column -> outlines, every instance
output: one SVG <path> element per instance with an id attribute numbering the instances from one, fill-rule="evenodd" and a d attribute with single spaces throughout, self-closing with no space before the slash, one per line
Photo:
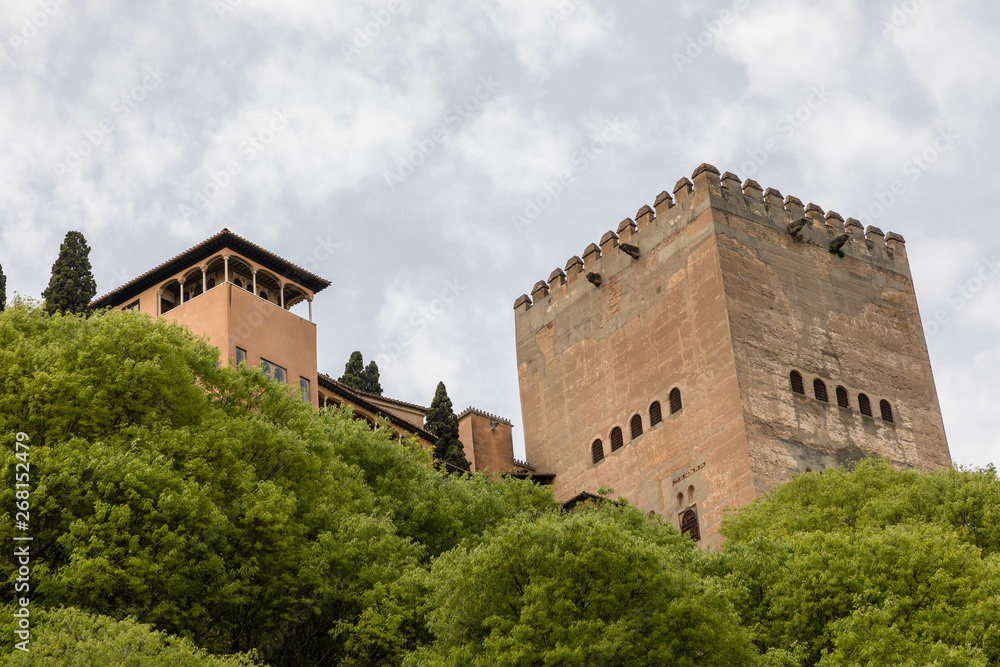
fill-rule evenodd
<path id="1" fill-rule="evenodd" d="M 204 267 L 201 268 L 202 276 L 202 281 L 203 293 L 208 291 L 207 290 L 207 275 Z"/>
<path id="2" fill-rule="evenodd" d="M 257 269 L 253 267 L 252 272 L 252 292 L 255 296 L 258 295 L 257 283 L 256 279 L 257 273 Z"/>
<path id="3" fill-rule="evenodd" d="M 312 322 L 312 304 L 313 298 L 314 297 L 311 296 L 307 297 L 308 305 L 309 321 Z"/>
<path id="4" fill-rule="evenodd" d="M 163 292 L 162 288 L 157 290 L 157 297 L 156 312 L 158 318 L 162 315 L 162 298 Z"/>
<path id="5" fill-rule="evenodd" d="M 224 259 L 224 264 L 225 282 L 229 282 L 228 261 L 229 257 L 230 256 L 226 255 L 222 258 Z"/>
<path id="6" fill-rule="evenodd" d="M 284 283 L 282 283 L 279 279 L 278 283 L 279 287 L 280 299 L 280 305 L 283 309 L 284 307 Z"/>

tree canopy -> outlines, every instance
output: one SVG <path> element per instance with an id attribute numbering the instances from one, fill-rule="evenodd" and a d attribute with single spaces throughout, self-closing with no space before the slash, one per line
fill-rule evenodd
<path id="1" fill-rule="evenodd" d="M 620 503 L 604 503 L 564 513 L 547 486 L 485 474 L 443 475 L 417 441 L 399 442 L 389 424 L 372 429 L 346 408 L 315 410 L 254 368 L 218 366 L 218 351 L 179 326 L 135 312 L 108 311 L 84 318 L 16 301 L 0 315 L 0 466 L 7 481 L 15 478 L 15 433 L 26 432 L 30 451 L 32 653 L 16 652 L 10 631 L 0 636 L 0 665 L 66 664 L 349 665 L 835 665 L 1000 665 L 1000 484 L 994 469 L 901 470 L 880 459 L 797 477 L 728 517 L 722 528 L 727 541 L 718 553 L 704 553 L 671 526 Z M 11 627 L 16 569 L 12 549 L 1 551 L 0 624 Z M 12 544 L 15 484 L 0 484 L 0 542 Z M 442 383 L 427 421 L 455 419 Z"/>
<path id="2" fill-rule="evenodd" d="M 464 448 L 459 438 L 458 419 L 453 410 L 452 402 L 448 395 L 443 380 L 438 385 L 426 417 L 425 429 L 437 436 L 434 447 L 434 457 L 452 468 L 468 471 L 471 466 L 465 455 Z"/>
<path id="3" fill-rule="evenodd" d="M 50 281 L 42 295 L 49 313 L 61 312 L 80 314 L 86 312 L 87 306 L 96 294 L 96 283 L 93 275 L 89 257 L 90 249 L 83 234 L 77 231 L 69 231 L 60 247 L 59 254 L 53 266 Z"/>
<path id="4" fill-rule="evenodd" d="M 366 367 L 363 360 L 363 354 L 359 351 L 354 351 L 345 365 L 345 371 L 339 381 L 358 390 L 377 395 L 382 395 L 383 390 L 380 384 L 380 375 L 378 367 L 375 361 L 371 361 Z"/>
<path id="5" fill-rule="evenodd" d="M 3 271 L 2 265 L 0 265 L 0 311 L 3 311 L 6 307 L 6 277 Z"/>

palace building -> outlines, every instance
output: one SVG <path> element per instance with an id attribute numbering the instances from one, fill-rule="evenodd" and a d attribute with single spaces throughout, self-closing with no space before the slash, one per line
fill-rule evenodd
<path id="1" fill-rule="evenodd" d="M 313 300 L 330 282 L 225 229 L 217 234 L 90 303 L 90 309 L 112 308 L 141 311 L 152 317 L 165 317 L 187 327 L 193 334 L 205 336 L 219 351 L 221 363 L 256 365 L 275 380 L 284 383 L 317 408 L 349 405 L 357 419 L 365 420 L 373 428 L 386 421 L 397 437 L 414 437 L 429 450 L 437 438 L 422 427 L 428 409 L 418 405 L 357 390 L 317 371 L 317 329 L 312 320 Z M 475 470 L 531 475 L 530 466 L 514 459 L 510 422 L 471 408 L 460 415 L 459 422 L 467 457 Z M 304 305 L 304 317 L 290 310 Z M 481 428 L 483 419 L 491 420 L 488 428 Z"/>

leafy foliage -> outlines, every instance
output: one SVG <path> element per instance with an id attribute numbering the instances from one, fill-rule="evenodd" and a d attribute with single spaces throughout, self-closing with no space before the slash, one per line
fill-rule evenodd
<path id="1" fill-rule="evenodd" d="M 104 616 L 89 614 L 73 608 L 59 608 L 51 610 L 37 609 L 32 610 L 33 636 L 28 652 L 16 651 L 5 657 L 0 654 L 0 664 L 15 667 L 27 667 L 57 665 L 64 667 L 90 667 L 94 665 L 120 665 L 124 667 L 249 667 L 260 664 L 249 655 L 215 656 L 198 647 L 190 640 L 171 636 L 131 619 L 116 621 Z M 4 627 L 10 627 L 12 616 L 9 608 L 0 611 Z"/>
<path id="2" fill-rule="evenodd" d="M 721 553 L 703 561 L 704 572 L 726 579 L 736 605 L 757 646 L 773 665 L 903 664 L 994 665 L 1000 661 L 1000 566 L 993 519 L 1000 508 L 1000 484 L 992 468 L 975 471 L 944 470 L 932 473 L 896 469 L 886 461 L 872 460 L 860 462 L 852 471 L 832 470 L 800 476 L 732 516 L 722 530 L 729 539 Z"/>
<path id="3" fill-rule="evenodd" d="M 707 665 L 750 664 L 755 655 L 731 607 L 717 588 L 691 571 L 696 557 L 694 543 L 633 509 L 608 505 L 565 517 L 551 515 L 505 524 L 487 541 L 472 548 L 456 548 L 435 561 L 430 575 L 431 601 L 428 622 L 437 640 L 433 647 L 413 655 L 405 664 L 492 665 L 502 664 Z"/>
<path id="4" fill-rule="evenodd" d="M 437 386 L 435 395 L 429 408 L 425 422 L 425 429 L 437 436 L 434 448 L 434 457 L 452 468 L 468 471 L 471 466 L 465 455 L 464 448 L 459 439 L 458 419 L 453 410 L 452 402 L 442 381 Z"/>
<path id="5" fill-rule="evenodd" d="M 2 265 L 0 265 L 0 311 L 3 311 L 6 307 L 7 300 L 6 297 L 6 277 L 3 271 Z"/>
<path id="6" fill-rule="evenodd" d="M 550 489 L 514 479 L 441 474 L 416 440 L 400 444 L 387 424 L 372 430 L 345 408 L 315 410 L 254 368 L 218 367 L 218 351 L 171 323 L 132 312 L 108 312 L 89 317 L 56 313 L 16 300 L 0 317 L 0 541 L 11 545 L 16 431 L 30 435 L 33 653 L 14 652 L 10 632 L 0 642 L 0 664 L 217 664 L 456 665 L 463 664 L 882 665 L 1000 665 L 1000 483 L 993 468 L 927 473 L 897 469 L 883 461 L 864 461 L 854 469 L 802 475 L 732 515 L 722 530 L 729 540 L 718 554 L 704 554 L 674 530 L 622 504 L 602 503 L 568 516 L 554 503 Z M 427 422 L 458 445 L 457 422 L 442 383 Z M 1 553 L 0 622 L 9 627 L 15 567 L 10 549 Z"/>
<path id="7" fill-rule="evenodd" d="M 377 365 L 373 360 L 365 367 L 361 351 L 353 351 L 345 367 L 345 371 L 339 381 L 358 390 L 377 395 L 382 395 L 383 390 L 380 384 L 380 373 Z"/>
<path id="8" fill-rule="evenodd" d="M 81 232 L 69 231 L 60 247 L 59 254 L 52 268 L 52 274 L 48 286 L 42 295 L 49 313 L 61 312 L 79 314 L 85 313 L 88 305 L 96 293 L 96 282 L 93 276 L 89 258 L 90 248 Z"/>

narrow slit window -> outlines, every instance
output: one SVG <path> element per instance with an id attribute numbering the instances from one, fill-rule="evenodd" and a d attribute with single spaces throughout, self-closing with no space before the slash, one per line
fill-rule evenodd
<path id="1" fill-rule="evenodd" d="M 596 439 L 592 444 L 591 451 L 592 449 L 592 460 L 594 464 L 596 464 L 604 459 L 604 454 L 603 443 L 601 439 Z"/>
<path id="2" fill-rule="evenodd" d="M 868 396 L 862 393 L 863 394 L 859 394 L 858 399 L 859 409 L 862 415 L 869 417 L 873 417 L 870 400 Z"/>
<path id="3" fill-rule="evenodd" d="M 619 449 L 623 446 L 623 433 L 621 427 L 615 427 L 611 432 L 611 451 L 615 451 Z"/>
<path id="4" fill-rule="evenodd" d="M 880 401 L 880 409 L 882 421 L 883 420 L 890 423 L 894 422 L 892 407 L 888 401 L 884 399 Z"/>
<path id="5" fill-rule="evenodd" d="M 669 394 L 670 410 L 671 414 L 675 414 L 683 409 L 681 394 L 679 388 L 673 388 Z"/>
<path id="6" fill-rule="evenodd" d="M 236 352 L 235 361 L 237 366 L 246 361 L 246 350 L 236 346 Z"/>
<path id="7" fill-rule="evenodd" d="M 836 391 L 838 406 L 842 408 L 850 408 L 848 392 L 843 386 L 838 386 Z"/>
<path id="8" fill-rule="evenodd" d="M 637 414 L 632 417 L 630 424 L 631 434 L 632 439 L 637 438 L 642 435 L 643 431 L 642 421 L 640 415 Z"/>
<path id="9" fill-rule="evenodd" d="M 662 422 L 662 413 L 659 401 L 654 401 L 650 406 L 649 410 L 650 420 L 650 426 L 651 428 Z"/>
<path id="10" fill-rule="evenodd" d="M 827 388 L 825 384 L 822 380 L 817 378 L 814 382 L 814 394 L 816 399 L 823 402 L 829 402 L 828 397 Z"/>
<path id="11" fill-rule="evenodd" d="M 804 395 L 805 393 L 803 380 L 801 374 L 793 370 L 790 374 L 791 385 L 793 393 Z"/>

